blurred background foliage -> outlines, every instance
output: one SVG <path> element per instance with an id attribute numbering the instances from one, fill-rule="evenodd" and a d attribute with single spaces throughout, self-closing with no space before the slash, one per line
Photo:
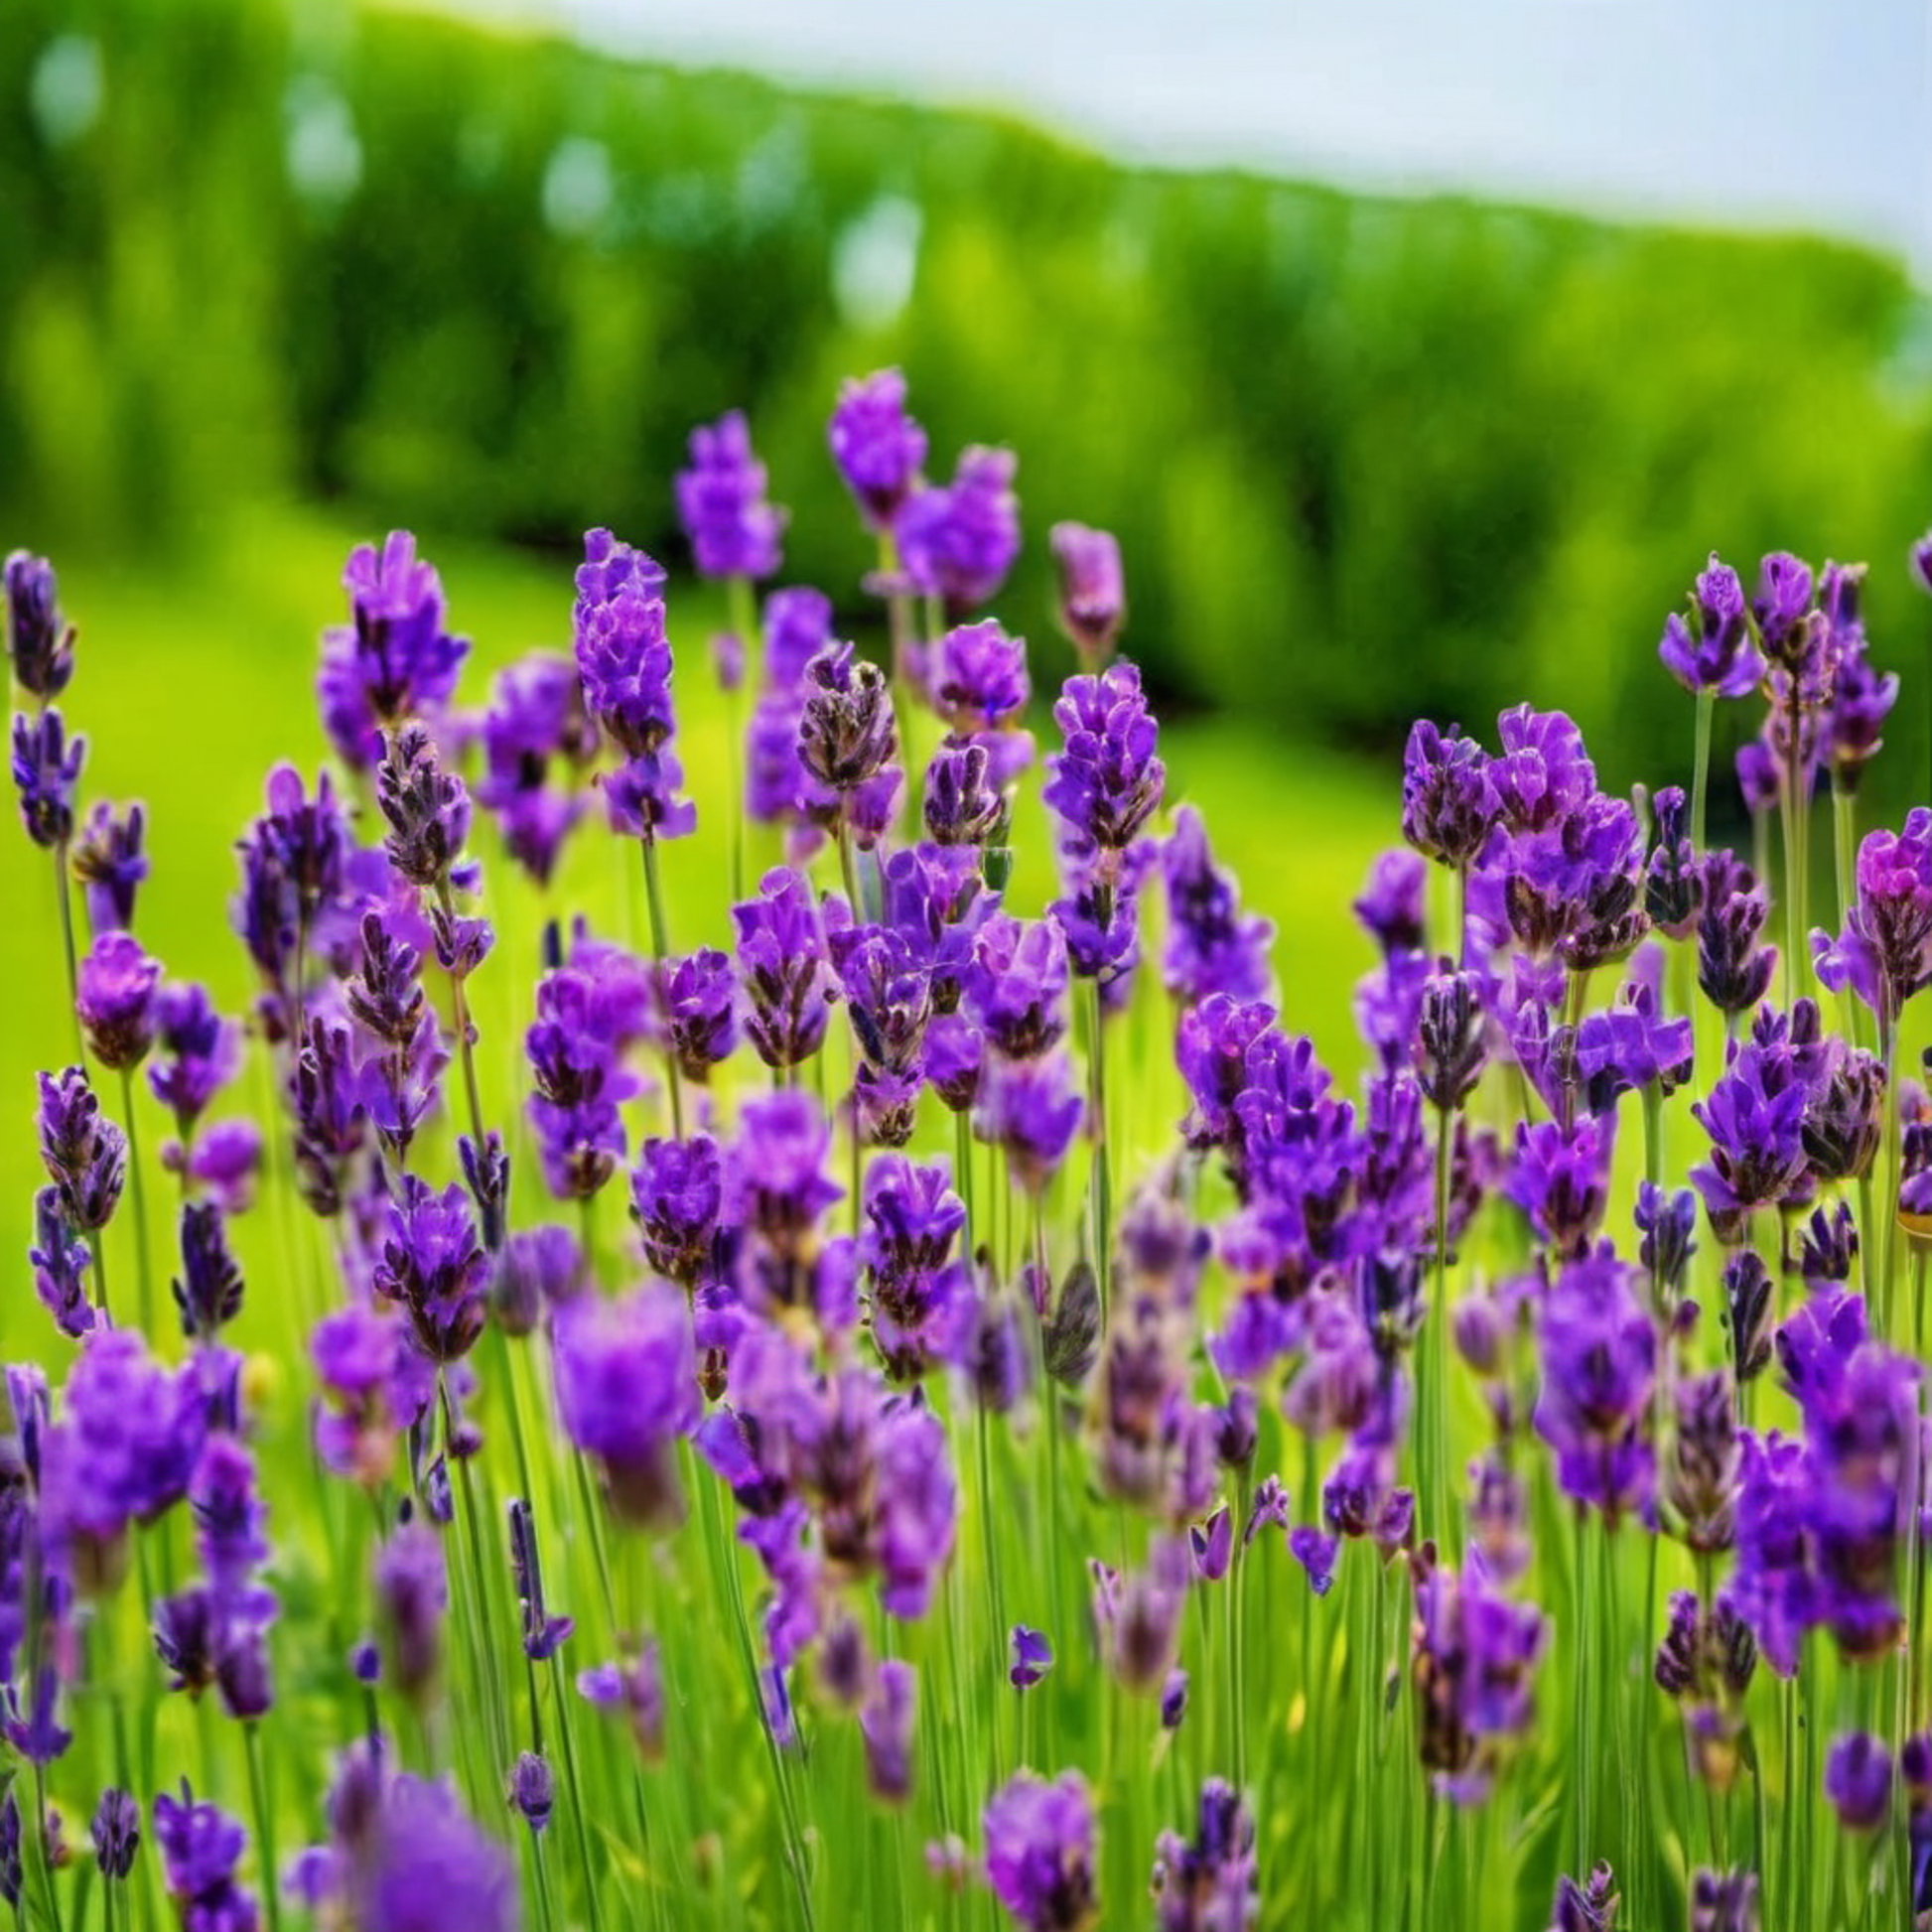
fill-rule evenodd
<path id="1" fill-rule="evenodd" d="M 1386 751 L 1420 710 L 1481 726 L 1524 695 L 1578 712 L 1610 781 L 1683 776 L 1690 711 L 1655 664 L 1658 628 L 1713 545 L 1742 563 L 1770 546 L 1870 560 L 1874 656 L 1916 665 L 1932 628 L 1903 577 L 1904 547 L 1932 514 L 1932 330 L 1901 266 L 1827 240 L 1631 227 L 1453 200 L 1378 200 L 1235 175 L 1136 172 L 1002 117 L 789 91 L 740 74 L 662 70 L 426 15 L 240 0 L 7 0 L 0 33 L 0 533 L 61 557 L 113 555 L 165 572 L 251 503 L 323 503 L 352 523 L 563 551 L 596 522 L 678 558 L 669 483 L 691 424 L 743 404 L 792 516 L 786 578 L 820 583 L 856 615 L 867 554 L 824 455 L 823 422 L 842 374 L 901 363 L 943 471 L 964 441 L 1016 447 L 1030 545 L 1001 615 L 1037 634 L 1047 629 L 1046 524 L 1066 515 L 1116 528 L 1130 564 L 1133 649 L 1173 706 L 1239 707 L 1299 739 Z M 1924 770 L 1921 699 L 1893 731 L 1922 750 L 1885 765 Z"/>

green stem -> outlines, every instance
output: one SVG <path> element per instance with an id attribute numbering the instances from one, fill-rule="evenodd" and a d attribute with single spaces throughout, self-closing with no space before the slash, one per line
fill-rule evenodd
<path id="1" fill-rule="evenodd" d="M 69 879 L 69 841 L 61 840 L 54 847 L 55 892 L 63 940 L 67 978 L 69 1018 L 74 1033 L 76 1065 L 84 1068 L 86 1062 L 84 1040 L 77 1007 L 77 959 Z"/>
<path id="2" fill-rule="evenodd" d="M 134 1214 L 139 1304 L 142 1331 L 152 1340 L 156 1338 L 148 1223 L 134 1093 L 133 1068 L 123 1067 L 120 1074 L 127 1143 L 127 1173 Z"/>
<path id="3" fill-rule="evenodd" d="M 1449 1561 L 1456 1561 L 1456 1543 L 1450 1520 L 1453 1511 L 1448 1403 L 1449 1361 L 1448 1288 L 1449 1222 L 1455 1117 L 1449 1108 L 1439 1109 L 1435 1184 L 1436 1239 L 1434 1304 L 1429 1313 L 1428 1370 L 1425 1385 L 1426 1450 L 1430 1465 L 1425 1472 L 1425 1494 L 1428 1500 L 1428 1534 L 1436 1536 Z"/>
<path id="4" fill-rule="evenodd" d="M 1112 1212 L 1105 1069 L 1105 1018 L 1098 975 L 1087 980 L 1090 1035 L 1089 1095 L 1093 1201 L 1093 1256 L 1103 1327 L 1111 1305 L 1111 1262 Z"/>
<path id="5" fill-rule="evenodd" d="M 641 844 L 652 956 L 656 968 L 654 983 L 661 1017 L 665 1006 L 663 967 L 669 952 L 668 927 L 664 907 L 656 841 L 648 832 Z M 675 1050 L 667 1038 L 665 1048 L 668 1099 L 673 1137 L 681 1141 L 684 1135 L 680 1073 Z"/>
<path id="6" fill-rule="evenodd" d="M 257 1722 L 251 1720 L 243 1725 L 244 1739 L 251 1798 L 260 1850 L 261 1889 L 265 1902 L 269 1932 L 280 1932 L 280 1884 L 273 1815 L 262 1770 Z"/>
<path id="7" fill-rule="evenodd" d="M 745 655 L 740 678 L 724 691 L 727 720 L 727 779 L 729 787 L 728 824 L 731 887 L 734 903 L 744 897 L 746 826 L 744 764 L 745 751 L 742 721 L 741 698 L 746 678 L 752 675 L 754 664 L 761 655 L 759 629 L 753 584 L 749 578 L 737 574 L 728 580 L 728 607 L 731 623 Z"/>
<path id="8" fill-rule="evenodd" d="M 1714 690 L 1700 690 L 1696 696 L 1694 770 L 1691 810 L 1691 832 L 1694 854 L 1701 859 L 1706 849 L 1706 811 L 1711 741 L 1716 698 Z"/>
<path id="9" fill-rule="evenodd" d="M 599 1893 L 592 1863 L 589 1833 L 574 1733 L 573 1712 L 569 1702 L 560 1656 L 554 1650 L 550 1659 L 553 1689 L 558 1705 L 558 1728 L 562 1737 L 566 1777 L 587 1903 L 593 1932 L 602 1932 Z"/>

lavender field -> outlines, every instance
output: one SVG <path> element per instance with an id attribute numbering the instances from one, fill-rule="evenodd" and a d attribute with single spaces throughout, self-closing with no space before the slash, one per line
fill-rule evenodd
<path id="1" fill-rule="evenodd" d="M 8 1308 L 0 1660 L 7 1686 L 0 1893 L 34 1927 L 1028 1927 L 1913 1926 L 1932 1891 L 1932 1712 L 1925 1677 L 1924 1313 L 1932 1143 L 1915 997 L 1932 978 L 1932 814 L 1877 824 L 1862 793 L 1915 647 L 1865 635 L 1863 566 L 1714 559 L 1656 625 L 1682 732 L 1653 787 L 1606 791 L 1558 690 L 1531 692 L 1475 736 L 1425 718 L 1376 780 L 1287 758 L 1223 725 L 1164 729 L 1135 665 L 1131 555 L 1084 524 L 1030 528 L 1007 449 L 935 449 L 897 370 L 840 384 L 813 468 L 771 479 L 738 413 L 692 431 L 672 555 L 596 528 L 556 581 L 478 560 L 479 602 L 398 531 L 278 581 L 267 634 L 319 613 L 321 644 L 238 664 L 227 707 L 198 714 L 191 644 L 141 666 L 139 636 L 197 626 L 121 583 L 106 632 L 46 558 L 6 561 L 17 829 L 7 860 L 11 1189 L 33 1208 Z M 870 605 L 855 625 L 783 569 L 789 503 L 841 502 Z M 1023 539 L 1055 560 L 1057 632 L 1023 638 L 999 614 Z M 1872 569 L 1924 585 L 1931 549 Z"/>

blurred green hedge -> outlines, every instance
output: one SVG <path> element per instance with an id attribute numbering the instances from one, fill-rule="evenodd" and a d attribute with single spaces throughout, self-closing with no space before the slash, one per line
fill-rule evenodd
<path id="1" fill-rule="evenodd" d="M 1046 628 L 1045 525 L 1066 515 L 1115 527 L 1130 559 L 1134 647 L 1173 700 L 1261 707 L 1288 732 L 1385 745 L 1419 709 L 1479 724 L 1523 694 L 1577 709 L 1612 776 L 1656 775 L 1659 723 L 1687 757 L 1689 728 L 1653 658 L 1661 619 L 1714 545 L 1741 561 L 1772 545 L 1870 559 L 1877 655 L 1916 661 L 1932 628 L 1902 579 L 1903 547 L 1932 514 L 1927 313 L 1897 265 L 1831 242 L 1616 226 L 1454 200 L 1377 200 L 1243 177 L 1131 171 L 1006 119 L 789 91 L 741 75 L 625 66 L 560 42 L 515 41 L 441 18 L 230 0 L 8 0 L 0 20 L 0 533 L 42 547 L 182 545 L 237 494 L 337 496 L 368 520 L 564 546 L 595 521 L 677 556 L 668 483 L 691 424 L 742 402 L 793 515 L 787 570 L 857 607 L 866 554 L 824 458 L 823 420 L 841 375 L 895 360 L 906 368 L 940 468 L 965 440 L 1018 447 L 1030 551 L 1002 613 L 1020 628 Z"/>

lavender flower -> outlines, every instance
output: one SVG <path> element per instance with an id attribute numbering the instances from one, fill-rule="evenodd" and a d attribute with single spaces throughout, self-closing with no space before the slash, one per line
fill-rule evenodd
<path id="1" fill-rule="evenodd" d="M 1208 1778 L 1200 1791 L 1196 1834 L 1191 1844 L 1170 1830 L 1158 1839 L 1152 1884 L 1159 1932 L 1244 1932 L 1259 1920 L 1260 1888 L 1254 1820 L 1240 1794 L 1219 1778 Z"/>
<path id="2" fill-rule="evenodd" d="M 75 1005 L 88 1047 L 104 1067 L 116 1071 L 130 1070 L 145 1058 L 158 1031 L 157 994 L 162 969 L 128 933 L 112 930 L 101 933 L 79 965 Z"/>
<path id="3" fill-rule="evenodd" d="M 1063 1053 L 1052 1052 L 1026 1060 L 995 1059 L 985 1070 L 973 1114 L 974 1131 L 979 1138 L 1002 1148 L 1012 1163 L 1015 1176 L 1029 1192 L 1039 1193 L 1063 1161 L 1086 1110 Z"/>
<path id="4" fill-rule="evenodd" d="M 171 1284 L 185 1332 L 190 1338 L 209 1340 L 240 1312 L 244 1282 L 227 1244 L 221 1209 L 214 1202 L 186 1203 L 181 1208 L 180 1225 L 181 1274 Z"/>
<path id="5" fill-rule="evenodd" d="M 550 1822 L 555 1800 L 555 1778 L 546 1759 L 530 1750 L 519 1754 L 510 1776 L 507 1793 L 507 1802 L 525 1821 L 533 1835 L 541 1835 Z"/>
<path id="6" fill-rule="evenodd" d="M 878 1666 L 871 1690 L 860 1708 L 859 1721 L 864 1741 L 869 1789 L 875 1797 L 889 1804 L 904 1804 L 912 1790 L 912 1729 L 916 1708 L 916 1678 L 912 1666 L 901 1659 L 887 1659 Z"/>
<path id="7" fill-rule="evenodd" d="M 475 1345 L 485 1320 L 484 1295 L 489 1272 L 468 1194 L 454 1182 L 439 1193 L 414 1173 L 403 1174 L 399 1197 L 390 1205 L 388 1229 L 371 1283 L 378 1295 L 403 1306 L 418 1346 L 430 1360 L 444 1365 L 458 1360 Z"/>
<path id="8" fill-rule="evenodd" d="M 716 579 L 739 577 L 755 580 L 774 576 L 780 567 L 779 539 L 785 517 L 764 500 L 766 472 L 754 454 L 745 415 L 734 409 L 712 426 L 695 428 L 689 441 L 692 467 L 675 478 L 677 508 L 701 575 Z"/>
<path id="9" fill-rule="evenodd" d="M 1690 1932 L 1759 1932 L 1758 1875 L 1747 1869 L 1722 1873 L 1700 1867 L 1694 1874 L 1690 1898 Z"/>
<path id="10" fill-rule="evenodd" d="M 1081 1773 L 1069 1770 L 1051 1783 L 1023 1769 L 994 1794 L 985 1812 L 987 1881 L 997 1897 L 1023 1932 L 1080 1932 L 1094 1922 L 1099 1911 L 1095 1871 L 1095 1829 L 1091 1799 Z"/>
<path id="11" fill-rule="evenodd" d="M 65 689 L 72 674 L 75 627 L 64 621 L 58 606 L 57 576 L 48 560 L 19 549 L 9 554 L 1 571 L 7 611 L 7 643 L 14 676 L 21 688 L 46 704 Z"/>
<path id="12" fill-rule="evenodd" d="M 833 643 L 821 650 L 806 667 L 797 741 L 800 760 L 806 772 L 838 797 L 840 813 L 869 847 L 889 823 L 902 775 L 895 762 L 898 750 L 897 729 L 886 676 L 878 666 L 857 658 L 851 644 Z"/>
<path id="13" fill-rule="evenodd" d="M 1097 669 L 1111 654 L 1127 614 L 1124 578 L 1118 541 L 1109 533 L 1070 521 L 1053 525 L 1048 537 L 1058 577 L 1058 617 L 1062 627 L 1079 652 L 1085 669 Z"/>
<path id="14" fill-rule="evenodd" d="M 378 732 L 405 719 L 427 716 L 448 705 L 469 641 L 445 631 L 445 607 L 439 573 L 416 557 L 414 536 L 404 530 L 389 534 L 380 551 L 366 544 L 351 551 L 342 582 L 349 598 L 351 623 L 326 632 L 318 688 L 324 721 L 339 755 L 354 769 L 366 769 L 379 754 Z"/>
<path id="15" fill-rule="evenodd" d="M 1567 1873 L 1560 1875 L 1557 1883 L 1549 1932 L 1613 1932 L 1616 1912 L 1620 1901 L 1611 1867 L 1604 1862 L 1599 1862 L 1592 1869 L 1587 1881 L 1581 1885 Z"/>
<path id="16" fill-rule="evenodd" d="M 17 712 L 12 725 L 11 768 L 24 827 L 33 843 L 49 850 L 62 847 L 71 838 L 75 797 L 86 753 L 85 737 L 67 738 L 61 711 L 51 707 L 34 719 Z"/>
<path id="17" fill-rule="evenodd" d="M 384 736 L 376 777 L 376 799 L 389 828 L 384 848 L 397 875 L 429 893 L 443 893 L 449 888 L 467 838 L 471 812 L 467 789 L 458 774 L 444 770 L 433 738 L 421 725 L 409 724 Z"/>
<path id="18" fill-rule="evenodd" d="M 521 1611 L 523 1652 L 531 1662 L 547 1662 L 574 1630 L 574 1620 L 567 1616 L 554 1616 L 548 1613 L 544 1592 L 539 1548 L 530 1503 L 518 1497 L 507 1506 L 513 1581 Z"/>
<path id="19" fill-rule="evenodd" d="M 1275 930 L 1272 922 L 1258 915 L 1241 913 L 1234 877 L 1214 863 L 1201 817 L 1192 805 L 1181 805 L 1175 812 L 1173 832 L 1161 850 L 1169 913 L 1169 933 L 1163 964 L 1163 981 L 1173 996 L 1192 1005 L 1218 991 L 1239 1000 L 1265 1000 L 1274 986 L 1269 957 Z"/>
<path id="20" fill-rule="evenodd" d="M 1117 870 L 1120 854 L 1133 842 L 1159 804 L 1165 783 L 1165 765 L 1156 754 L 1158 727 L 1146 703 L 1137 666 L 1119 661 L 1102 672 L 1067 679 L 1053 712 L 1064 737 L 1064 750 L 1048 759 L 1048 779 L 1041 796 L 1063 823 L 1063 844 L 1078 858 Z"/>
<path id="21" fill-rule="evenodd" d="M 668 838 L 688 835 L 695 827 L 695 808 L 677 795 L 683 773 L 670 748 L 676 726 L 671 697 L 672 653 L 666 637 L 662 568 L 643 553 L 616 540 L 608 529 L 586 533 L 586 563 L 578 569 L 573 617 L 576 659 L 589 712 L 599 727 L 626 756 L 627 763 L 605 782 L 614 828 L 637 837 Z"/>
<path id="22" fill-rule="evenodd" d="M 1932 978 L 1932 809 L 1917 807 L 1908 813 L 1902 832 L 1874 831 L 1862 842 L 1857 865 L 1857 898 L 1837 939 L 1820 931 L 1811 935 L 1814 958 L 1821 981 L 1834 992 L 1849 986 L 1886 1028 L 1895 1022 L 1905 1002 Z"/>
<path id="23" fill-rule="evenodd" d="M 1756 941 L 1768 915 L 1768 899 L 1751 871 L 1725 850 L 1707 855 L 1703 873 L 1704 908 L 1698 927 L 1699 983 L 1706 996 L 1725 1014 L 1746 1013 L 1763 998 L 1777 966 L 1777 948 L 1759 946 Z"/>
<path id="24" fill-rule="evenodd" d="M 64 1206 L 60 1189 L 50 1184 L 35 1196 L 36 1242 L 28 1251 L 37 1294 L 64 1334 L 76 1339 L 94 1327 L 96 1313 L 87 1301 L 84 1277 L 92 1259 L 86 1241 L 75 1238 L 76 1232 Z"/>
<path id="25" fill-rule="evenodd" d="M 74 874 L 83 884 L 89 926 L 96 935 L 111 930 L 125 930 L 132 926 L 136 891 L 149 874 L 149 862 L 144 849 L 145 809 L 138 801 L 119 815 L 105 799 L 92 807 L 70 859 Z"/>
<path id="26" fill-rule="evenodd" d="M 191 1139 L 202 1114 L 239 1069 L 240 1052 L 239 1030 L 215 1011 L 205 988 L 195 984 L 172 982 L 161 987 L 156 1004 L 157 1050 L 148 1067 L 148 1081 L 155 1098 L 172 1111 L 183 1140 Z"/>
<path id="27" fill-rule="evenodd" d="M 959 457 L 951 484 L 920 488 L 902 505 L 895 525 L 901 562 L 914 588 L 924 595 L 938 598 L 950 619 L 961 619 L 996 596 L 1020 550 L 1018 502 L 1012 487 L 1018 461 L 1010 451 L 970 445 Z"/>
<path id="28" fill-rule="evenodd" d="M 1807 1093 L 1789 1050 L 1759 1043 L 1755 1037 L 1750 1043 L 1732 1047 L 1725 1072 L 1706 1100 L 1693 1104 L 1692 1111 L 1712 1139 L 1711 1162 L 1693 1169 L 1691 1174 L 1722 1237 L 1754 1209 L 1777 1203 L 1797 1193 L 1804 1183 L 1806 1162 L 1802 1132 Z"/>
<path id="29" fill-rule="evenodd" d="M 660 1762 L 664 1749 L 665 1698 L 659 1650 L 655 1641 L 648 1641 L 636 1656 L 585 1670 L 577 1679 L 577 1691 L 586 1702 L 623 1720 L 641 1756 L 646 1763 Z"/>
<path id="30" fill-rule="evenodd" d="M 90 1824 L 90 1835 L 100 1872 L 106 1879 L 126 1879 L 141 1840 L 141 1807 L 127 1791 L 108 1786 L 102 1793 Z"/>
<path id="31" fill-rule="evenodd" d="M 1050 1642 L 1042 1632 L 1016 1623 L 1010 1634 L 1009 1649 L 1010 1656 L 1009 1681 L 1017 1690 L 1027 1690 L 1037 1684 L 1050 1672 L 1054 1660 Z"/>
<path id="32" fill-rule="evenodd" d="M 189 1783 L 183 1780 L 180 1800 L 165 1791 L 154 1799 L 153 1820 L 156 1841 L 162 1857 L 169 1891 L 176 1900 L 183 1932 L 255 1932 L 259 1919 L 255 1900 L 234 1877 L 246 1845 L 246 1836 L 239 1822 L 209 1803 L 196 1801 Z"/>
<path id="33" fill-rule="evenodd" d="M 1863 1730 L 1836 1738 L 1828 1754 L 1824 1774 L 1825 1795 L 1836 1811 L 1843 1830 L 1860 1833 L 1871 1833 L 1884 1823 L 1890 1806 L 1892 1775 L 1891 1754 L 1882 1739 Z"/>
<path id="34" fill-rule="evenodd" d="M 1414 724 L 1405 750 L 1402 822 L 1404 837 L 1423 856 L 1460 870 L 1471 864 L 1484 844 L 1500 810 L 1487 756 L 1475 740 L 1451 735 L 1447 737 L 1425 719 Z"/>
<path id="35" fill-rule="evenodd" d="M 739 969 L 749 1008 L 745 1018 L 746 1035 L 766 1066 L 776 1069 L 796 1066 L 819 1049 L 827 1028 L 830 972 L 816 906 L 805 875 L 782 867 L 764 875 L 758 897 L 734 906 Z"/>
<path id="36" fill-rule="evenodd" d="M 680 1296 L 646 1286 L 614 1303 L 587 1297 L 566 1305 L 557 1319 L 555 1357 L 558 1409 L 570 1442 L 600 1461 L 614 1513 L 621 1522 L 652 1529 L 672 1527 L 683 1518 L 684 1503 L 673 1457 L 676 1439 L 694 1430 L 701 1410 L 690 1316 Z"/>
<path id="37" fill-rule="evenodd" d="M 1765 676 L 1765 665 L 1751 638 L 1751 618 L 1737 574 L 1712 554 L 1708 568 L 1699 576 L 1690 599 L 1690 622 L 1674 614 L 1668 618 L 1658 655 L 1685 689 L 1726 698 L 1747 697 Z"/>
<path id="38" fill-rule="evenodd" d="M 1626 1510 L 1644 1508 L 1652 1492 L 1652 1452 L 1641 1434 L 1655 1366 L 1656 1337 L 1651 1318 L 1634 1291 L 1631 1270 L 1605 1255 L 1570 1262 L 1546 1297 L 1539 1332 L 1545 1378 L 1534 1416 L 1537 1429 L 1557 1451 L 1561 1487 L 1580 1503 L 1599 1508 L 1612 1526 Z"/>
<path id="39" fill-rule="evenodd" d="M 905 413 L 906 384 L 898 369 L 889 369 L 844 382 L 828 428 L 832 457 L 868 523 L 878 530 L 891 530 L 917 482 L 928 447 L 923 429 Z"/>
<path id="40" fill-rule="evenodd" d="M 1444 1794 L 1458 1803 L 1478 1803 L 1488 1792 L 1508 1739 L 1527 1730 L 1534 1718 L 1533 1676 L 1548 1637 L 1545 1619 L 1533 1605 L 1516 1603 L 1496 1592 L 1473 1565 L 1460 1575 L 1433 1564 L 1427 1553 L 1416 1559 L 1415 1678 L 1421 1759 Z"/>
<path id="41" fill-rule="evenodd" d="M 497 674 L 482 730 L 485 770 L 476 787 L 476 801 L 496 814 L 507 852 L 539 886 L 552 878 L 563 843 L 582 815 L 585 800 L 575 786 L 554 782 L 553 771 L 560 760 L 575 768 L 586 764 L 596 750 L 596 733 L 585 708 L 583 687 L 573 661 L 559 654 L 535 650 Z"/>
<path id="42" fill-rule="evenodd" d="M 406 1519 L 379 1549 L 374 1562 L 373 1583 L 383 1636 L 387 1677 L 407 1700 L 420 1701 L 436 1681 L 442 1666 L 442 1624 L 448 1608 L 448 1585 L 440 1539 L 434 1530 L 420 1520 Z"/>
<path id="43" fill-rule="evenodd" d="M 699 1085 L 708 1080 L 711 1067 L 729 1057 L 736 1042 L 732 962 L 725 952 L 707 948 L 665 963 L 659 987 L 665 1031 L 682 1072 Z"/>

